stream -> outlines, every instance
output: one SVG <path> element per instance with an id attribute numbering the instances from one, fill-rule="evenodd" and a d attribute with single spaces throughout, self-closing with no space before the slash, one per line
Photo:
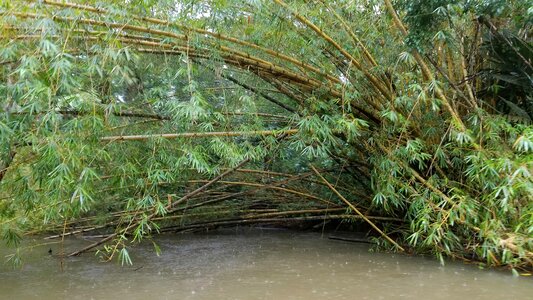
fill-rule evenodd
<path id="1" fill-rule="evenodd" d="M 386 253 L 369 253 L 369 245 L 328 239 L 326 234 L 266 229 L 226 229 L 214 232 L 197 234 L 163 235 L 154 239 L 162 252 L 158 257 L 150 240 L 128 248 L 134 266 L 120 266 L 118 262 L 103 263 L 91 252 L 78 257 L 63 259 L 64 268 L 61 272 L 61 259 L 47 253 L 50 247 L 53 253 L 60 251 L 60 244 L 38 246 L 26 254 L 23 268 L 14 270 L 8 263 L 0 266 L 0 299 L 226 299 L 533 299 L 533 277 L 513 277 L 510 271 L 492 270 L 481 270 L 477 266 L 451 261 L 442 266 L 435 258 Z M 64 245 L 65 250 L 75 250 L 87 245 L 93 240 L 78 238 L 67 238 Z M 30 243 L 46 243 L 51 241 L 34 237 Z M 3 247 L 0 251 L 3 257 L 9 251 Z"/>

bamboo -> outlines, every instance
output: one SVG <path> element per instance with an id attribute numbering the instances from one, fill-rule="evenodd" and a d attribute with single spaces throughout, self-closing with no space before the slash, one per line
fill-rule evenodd
<path id="1" fill-rule="evenodd" d="M 315 88 L 322 87 L 329 90 L 336 97 L 340 97 L 341 93 L 329 87 L 324 86 L 322 82 L 312 78 L 297 74 L 287 69 L 253 56 L 247 53 L 222 46 L 218 46 L 223 56 L 228 63 L 235 59 L 244 63 L 254 65 L 274 73 L 278 73 L 292 79 L 296 83 L 301 83 L 308 84 Z M 125 29 L 175 38 L 179 40 L 187 41 L 187 36 L 165 31 L 138 26 L 123 24 L 106 22 L 89 19 L 76 19 L 68 17 L 51 16 L 53 20 L 64 22 L 79 22 L 85 24 L 115 28 Z M 165 44 L 149 41 L 124 38 L 116 38 L 125 43 L 150 46 L 158 48 L 165 48 L 173 50 L 159 51 L 151 49 L 137 49 L 137 51 L 144 52 L 175 54 L 184 54 L 207 59 L 212 58 L 207 54 L 195 55 L 196 49 L 186 46 L 178 46 L 170 44 Z M 31 13 L 20 13 L 14 12 L 13 15 L 24 18 L 32 18 L 37 19 L 39 15 Z M 22 35 L 17 37 L 21 39 L 34 38 L 40 38 L 40 35 Z M 95 36 L 88 39 L 98 39 Z"/>
<path id="2" fill-rule="evenodd" d="M 329 212 L 341 212 L 345 210 L 345 208 L 327 208 L 323 209 L 321 208 L 319 209 L 307 209 L 303 210 L 281 211 L 274 209 L 250 210 L 243 210 L 235 211 L 229 210 L 204 213 L 199 213 L 185 214 L 166 216 L 152 219 L 155 220 L 172 220 L 184 218 L 186 217 L 191 218 L 202 216 L 216 216 L 221 214 L 224 215 L 239 213 L 241 213 L 233 218 L 248 219 L 256 219 L 268 217 L 295 215 L 318 214 L 326 214 Z M 178 229 L 181 225 L 174 225 L 170 226 L 164 228 L 166 229 L 174 228 Z"/>
<path id="3" fill-rule="evenodd" d="M 356 45 L 363 51 L 363 55 L 365 56 L 372 67 L 374 67 L 378 66 L 377 62 L 376 61 L 367 48 L 361 41 L 346 22 L 335 10 L 335 9 L 330 6 L 326 1 L 322 0 L 316 0 L 323 5 L 340 21 L 343 28 L 350 36 L 353 40 Z"/>
<path id="4" fill-rule="evenodd" d="M 440 87 L 436 86 L 435 88 L 435 92 L 437 96 L 443 103 L 445 107 L 450 114 L 457 125 L 462 132 L 466 131 L 466 127 L 463 122 L 459 115 L 456 111 L 452 106 L 450 102 Z M 403 37 L 408 36 L 408 31 L 400 19 L 390 0 L 384 0 L 385 5 L 387 10 L 392 17 L 395 25 L 400 31 Z M 432 73 L 420 54 L 416 49 L 414 49 L 411 51 L 421 70 L 423 74 L 430 82 L 435 80 Z"/>
<path id="5" fill-rule="evenodd" d="M 274 223 L 294 222 L 311 221 L 336 220 L 334 219 L 361 219 L 361 217 L 356 215 L 338 214 L 334 215 L 310 216 L 299 217 L 283 218 L 269 218 L 247 219 L 230 219 L 186 225 L 178 228 L 173 227 L 169 228 L 162 228 L 160 232 L 177 231 L 181 231 L 198 228 L 204 228 L 226 226 L 232 226 L 242 224 Z M 370 216 L 366 219 L 371 218 L 375 220 L 388 221 L 396 221 L 391 219 L 383 217 L 376 217 Z"/>
<path id="6" fill-rule="evenodd" d="M 193 138 L 216 137 L 225 137 L 248 136 L 265 136 L 272 135 L 276 136 L 284 134 L 287 135 L 292 135 L 298 133 L 298 129 L 290 129 L 288 130 L 273 130 L 251 131 L 237 131 L 215 132 L 195 132 L 164 134 L 135 135 L 119 136 L 108 136 L 100 138 L 100 141 L 121 141 L 136 140 L 136 141 L 149 139 L 154 138 L 174 139 L 175 138 Z"/>
<path id="7" fill-rule="evenodd" d="M 257 50 L 259 50 L 272 56 L 292 63 L 326 78 L 335 83 L 341 83 L 340 79 L 323 72 L 319 69 L 294 58 L 271 49 L 260 46 L 256 44 L 218 33 L 193 27 L 186 26 L 175 22 L 171 22 L 154 18 L 146 17 L 133 16 L 134 19 L 154 24 L 172 27 L 176 27 L 188 32 L 191 31 L 203 35 L 214 37 L 214 38 L 226 41 Z M 102 14 L 109 13 L 105 9 L 93 7 L 88 5 L 84 5 L 66 2 L 61 2 L 45 0 L 42 2 L 45 4 L 56 6 L 73 8 Z"/>
<path id="8" fill-rule="evenodd" d="M 309 176 L 311 174 L 307 173 L 308 174 L 303 174 L 280 181 L 275 182 L 268 185 L 263 185 L 246 191 L 238 192 L 233 194 L 227 195 L 214 199 L 210 200 L 184 207 L 180 208 L 176 208 L 168 212 L 171 213 L 178 211 L 183 211 L 183 210 L 195 208 L 209 204 L 218 203 L 226 200 L 233 199 L 237 197 L 240 197 L 245 195 L 254 194 L 261 190 L 271 187 L 282 185 L 298 179 L 302 179 Z M 330 202 L 332 206 L 333 207 L 337 206 L 335 204 Z M 322 200 L 322 202 L 326 201 L 327 200 Z"/>
<path id="9" fill-rule="evenodd" d="M 231 169 L 217 176 L 211 180 L 200 187 L 178 199 L 178 200 L 167 205 L 166 209 L 169 210 L 173 207 L 193 197 L 206 189 L 212 185 L 219 181 L 226 176 L 232 173 L 237 169 L 243 166 L 251 160 L 248 158 L 239 163 L 238 165 Z M 119 233 L 122 235 L 127 233 L 133 228 L 138 225 L 140 221 L 136 221 L 131 223 L 126 227 L 119 232 L 116 232 L 102 239 L 79 250 L 73 252 L 68 255 L 69 257 L 73 256 L 77 256 L 87 251 L 99 246 L 113 239 L 119 235 Z M 147 221 L 149 221 L 158 215 L 155 213 L 153 213 L 147 217 Z"/>
<path id="10" fill-rule="evenodd" d="M 304 197 L 328 204 L 329 205 L 335 205 L 335 204 L 331 202 L 312 195 L 310 194 L 287 188 L 274 186 L 265 184 L 253 183 L 246 182 L 224 181 L 220 181 L 219 183 L 227 184 L 232 185 L 237 185 L 257 187 L 263 187 L 263 188 L 276 190 L 292 194 Z M 204 180 L 191 180 L 188 182 L 195 183 L 203 183 L 206 181 Z"/>
<path id="11" fill-rule="evenodd" d="M 230 76 L 229 75 L 221 74 L 222 77 L 246 89 L 260 95 L 264 98 L 273 103 L 279 106 L 292 113 L 297 113 L 295 109 L 292 108 L 272 97 L 262 92 L 258 91 L 253 87 Z"/>
<path id="12" fill-rule="evenodd" d="M 405 251 L 403 247 L 402 247 L 387 235 L 380 229 L 367 217 L 363 214 L 352 204 L 333 187 L 318 171 L 313 165 L 310 165 L 311 169 L 315 172 L 318 177 L 323 180 L 326 185 L 344 202 L 366 222 L 386 239 L 394 245 L 400 250 L 403 252 Z"/>
<path id="13" fill-rule="evenodd" d="M 165 208 L 168 213 L 172 213 L 178 211 L 176 206 L 196 196 L 228 175 L 241 168 L 251 160 L 250 158 L 246 158 L 234 167 L 220 174 L 211 180 L 200 187 L 188 193 L 177 200 L 172 202 L 169 198 L 169 203 Z M 92 249 L 110 241 L 116 237 L 120 235 L 124 235 L 128 233 L 131 229 L 138 225 L 141 220 L 137 220 L 132 222 L 127 226 L 118 232 L 116 232 L 103 239 L 74 252 L 71 253 L 67 256 L 76 256 L 81 254 Z M 148 222 L 157 216 L 157 211 L 147 216 L 146 219 Z M 276 138 L 279 140 L 284 139 L 287 135 L 287 133 L 283 133 Z"/>
<path id="14" fill-rule="evenodd" d="M 339 44 L 317 26 L 307 19 L 299 14 L 290 9 L 286 3 L 280 0 L 272 0 L 277 4 L 286 9 L 298 20 L 305 25 L 311 29 L 335 48 L 340 52 L 359 70 L 363 73 L 366 78 L 370 81 L 374 88 L 378 91 L 387 99 L 394 99 L 390 93 L 387 89 L 376 77 L 369 73 L 367 69 L 362 66 L 360 62 L 356 59 L 347 51 Z"/>
<path id="15" fill-rule="evenodd" d="M 110 22 L 101 21 L 90 19 L 82 18 L 64 17 L 53 15 L 49 16 L 52 20 L 74 24 L 79 23 L 90 25 L 99 26 L 109 28 L 113 28 L 121 30 L 129 30 L 146 33 L 170 37 L 180 40 L 187 41 L 187 35 L 178 34 L 170 32 L 133 25 Z M 29 13 L 11 12 L 12 15 L 22 18 L 27 18 L 38 19 L 44 16 L 33 13 Z"/>
<path id="16" fill-rule="evenodd" d="M 61 233 L 62 234 L 53 235 L 43 238 L 45 239 L 51 239 L 62 238 L 67 236 L 74 235 L 80 233 L 88 232 L 107 227 L 107 225 L 100 225 L 102 226 L 97 226 L 84 229 L 75 230 L 73 231 Z"/>
<path id="17" fill-rule="evenodd" d="M 333 97 L 341 97 L 341 92 L 326 87 L 321 83 L 313 79 L 297 74 L 279 66 L 262 63 L 258 61 L 237 55 L 221 54 L 222 57 L 226 63 L 233 65 L 241 69 L 247 69 L 264 78 L 265 75 L 272 76 L 311 91 L 317 89 L 324 88 L 329 91 Z M 182 50 L 169 50 L 147 49 L 139 48 L 141 49 L 134 49 L 139 52 L 158 54 L 185 54 L 185 53 L 194 58 L 210 59 L 212 57 L 207 54 L 196 54 L 196 52 L 185 52 Z M 250 65 L 256 67 L 256 69 L 249 69 Z"/>
<path id="18" fill-rule="evenodd" d="M 467 67 L 464 56 L 462 54 L 460 59 L 461 63 L 461 69 L 462 81 L 463 81 L 467 91 L 469 98 L 467 98 L 473 106 L 474 108 L 478 108 L 478 107 L 475 96 L 470 84 L 467 79 L 468 78 L 468 74 Z M 461 41 L 460 46 L 461 53 L 464 53 L 464 48 L 463 41 Z"/>

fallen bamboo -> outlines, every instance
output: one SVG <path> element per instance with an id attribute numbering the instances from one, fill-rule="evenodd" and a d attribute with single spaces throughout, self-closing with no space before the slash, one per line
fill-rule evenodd
<path id="1" fill-rule="evenodd" d="M 80 233 L 88 232 L 107 227 L 107 225 L 100 225 L 102 226 L 97 226 L 89 228 L 77 230 L 72 231 L 46 237 L 43 239 L 51 239 L 60 238 Z"/>
<path id="2" fill-rule="evenodd" d="M 285 184 L 291 181 L 304 178 L 310 175 L 309 173 L 305 174 L 302 174 L 298 176 L 294 177 L 288 178 L 284 180 L 273 183 L 269 185 L 263 185 L 259 187 L 245 191 L 239 192 L 233 194 L 227 195 L 217 198 L 199 203 L 189 206 L 172 209 L 169 213 L 173 213 L 179 211 L 183 211 L 189 209 L 191 209 L 202 206 L 215 203 L 219 203 L 226 200 L 232 199 L 249 194 L 255 193 L 259 191 L 268 187 Z M 330 201 L 322 200 L 322 202 L 328 202 Z M 336 204 L 332 204 L 333 207 L 336 207 Z"/>
<path id="3" fill-rule="evenodd" d="M 187 225 L 179 228 L 162 228 L 160 232 L 180 231 L 197 228 L 204 228 L 245 224 L 264 223 L 294 222 L 311 221 L 333 220 L 338 219 L 361 219 L 361 216 L 356 215 L 340 214 L 335 215 L 307 216 L 300 217 L 284 218 L 270 218 L 248 219 L 231 219 L 200 223 Z M 367 217 L 378 220 L 382 219 L 382 217 Z M 387 217 L 385 221 L 390 221 Z"/>
<path id="4" fill-rule="evenodd" d="M 269 217 L 274 217 L 295 215 L 314 214 L 326 214 L 329 212 L 337 213 L 345 210 L 345 208 L 327 208 L 323 209 L 308 209 L 304 210 L 282 211 L 269 209 L 257 211 L 258 210 L 245 210 L 239 211 L 243 214 L 237 215 L 234 218 L 218 219 L 222 221 L 224 220 L 247 219 L 259 219 Z M 153 220 L 171 220 L 183 218 L 188 217 L 193 217 L 210 215 L 211 216 L 218 216 L 221 214 L 230 214 L 233 212 L 228 210 L 220 212 L 213 213 L 183 214 L 170 216 L 160 217 Z M 169 230 L 173 228 L 179 229 L 181 225 L 172 225 L 164 228 Z M 193 224 L 199 224 L 203 222 L 201 222 Z M 207 222 L 213 222 L 211 221 L 204 221 Z"/>
<path id="5" fill-rule="evenodd" d="M 274 186 L 266 184 L 253 183 L 247 182 L 240 182 L 224 181 L 220 181 L 220 183 L 231 185 L 251 186 L 254 187 L 261 187 L 265 189 L 271 189 L 280 191 L 304 197 L 315 200 L 320 202 L 324 202 L 329 205 L 335 205 L 335 204 L 329 201 L 320 198 L 310 194 L 301 192 L 296 190 L 290 189 L 283 187 Z M 188 182 L 194 183 L 194 182 L 198 183 L 202 183 L 206 181 L 204 180 L 191 180 Z"/>
<path id="6" fill-rule="evenodd" d="M 169 210 L 174 206 L 187 200 L 203 191 L 212 185 L 219 181 L 224 177 L 230 174 L 250 161 L 250 157 L 242 161 L 235 167 L 217 176 L 213 179 L 195 190 L 185 195 L 178 200 L 167 205 L 166 209 Z M 79 250 L 73 252 L 68 255 L 70 257 L 79 255 L 83 253 L 109 241 L 116 237 L 120 234 L 126 234 L 131 229 L 138 225 L 139 221 L 137 221 L 132 223 L 125 228 L 119 232 L 116 232 L 101 240 L 87 246 Z M 153 213 L 147 217 L 147 221 L 149 221 L 155 217 L 158 213 Z"/>
<path id="7" fill-rule="evenodd" d="M 171 196 L 169 198 L 169 204 L 165 208 L 168 214 L 177 211 L 176 206 L 203 192 L 205 190 L 219 181 L 226 176 L 241 168 L 251 160 L 251 158 L 246 158 L 234 167 L 220 174 L 205 184 L 191 192 L 186 194 L 176 201 L 172 203 Z M 113 239 L 121 234 L 122 235 L 126 234 L 133 228 L 139 224 L 143 220 L 138 220 L 131 223 L 123 229 L 118 232 L 116 232 L 103 239 L 71 253 L 67 256 L 76 256 L 81 254 L 92 249 L 101 245 Z M 146 221 L 150 221 L 159 214 L 155 212 L 146 217 Z M 281 140 L 287 137 L 288 133 L 281 133 L 277 138 L 277 140 Z"/>
<path id="8" fill-rule="evenodd" d="M 256 192 L 263 189 L 275 189 L 277 184 L 278 185 L 286 184 L 292 181 L 300 179 L 307 181 L 306 177 L 310 174 L 304 174 L 294 175 L 274 172 L 245 169 L 239 169 L 234 172 L 256 173 L 265 174 L 287 177 L 287 179 L 271 183 L 270 185 L 265 184 L 261 185 L 257 184 L 253 186 L 258 188 L 237 193 L 230 193 L 232 194 L 223 193 L 223 195 L 217 194 L 211 196 L 217 197 L 214 200 L 218 202 Z M 314 199 L 323 202 L 327 202 L 328 205 L 333 205 L 330 207 L 335 207 L 335 204 L 314 196 L 291 190 L 288 193 L 306 197 L 310 196 Z M 122 217 L 126 215 L 130 215 L 142 212 L 140 211 L 119 211 L 111 214 L 112 217 Z M 76 223 L 88 221 L 96 218 L 95 216 L 76 220 Z M 197 196 L 204 194 L 208 195 L 211 191 L 216 191 L 218 189 L 209 190 L 190 198 L 192 199 L 198 199 Z M 87 229 L 82 229 L 85 231 L 89 231 L 101 228 L 99 227 L 91 227 Z M 202 206 L 203 202 L 200 205 L 192 207 L 186 207 L 183 209 L 192 209 L 196 207 Z M 105 227 L 116 225 L 116 222 L 110 222 Z M 231 170 L 228 168 L 222 168 L 221 171 Z M 203 198 L 198 198 L 204 200 L 209 197 L 207 196 Z M 320 182 L 311 181 L 320 184 L 324 184 Z M 134 187 L 132 186 L 127 186 L 123 188 Z M 104 176 L 103 178 L 109 178 L 109 176 Z M 208 182 L 205 179 L 202 183 Z M 224 198 L 221 201 L 220 196 Z M 78 232 L 73 232 L 70 234 L 74 234 Z M 211 199 L 206 202 L 210 203 Z M 160 219 L 158 218 L 154 218 L 153 220 Z M 197 180 L 196 183 L 201 182 Z M 70 225 L 74 224 L 72 221 Z M 53 239 L 56 236 L 52 236 Z"/>

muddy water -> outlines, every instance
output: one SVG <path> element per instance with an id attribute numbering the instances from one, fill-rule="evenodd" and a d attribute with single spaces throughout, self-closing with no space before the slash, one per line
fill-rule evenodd
<path id="1" fill-rule="evenodd" d="M 368 252 L 368 245 L 343 242 L 322 238 L 321 234 L 253 229 L 236 232 L 231 230 L 207 234 L 165 236 L 157 238 L 157 242 L 162 251 L 161 256 L 155 256 L 151 243 L 146 243 L 129 250 L 135 265 L 123 268 L 115 263 L 100 263 L 93 253 L 63 261 L 65 270 L 60 271 L 60 260 L 47 254 L 49 245 L 35 248 L 28 256 L 22 270 L 14 271 L 5 265 L 0 267 L 0 299 L 222 299 L 533 299 L 533 279 L 524 277 L 514 278 L 507 272 L 480 270 L 474 266 L 450 262 L 443 267 L 433 259 L 392 254 Z M 91 241 L 81 239 L 68 239 L 65 248 L 74 249 L 86 245 Z M 59 245 L 51 245 L 54 254 L 59 249 Z"/>

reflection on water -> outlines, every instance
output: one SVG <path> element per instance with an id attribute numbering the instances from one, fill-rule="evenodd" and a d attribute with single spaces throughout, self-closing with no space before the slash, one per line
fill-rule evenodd
<path id="1" fill-rule="evenodd" d="M 66 260 L 64 273 L 60 271 L 59 259 L 48 255 L 48 246 L 35 249 L 26 260 L 23 270 L 14 271 L 5 265 L 0 267 L 0 299 L 237 299 L 475 299 L 531 299 L 533 292 L 533 280 L 529 278 L 514 278 L 507 272 L 488 271 L 460 263 L 452 263 L 442 266 L 433 259 L 383 253 L 368 253 L 368 245 L 329 240 L 315 233 L 263 230 L 253 229 L 236 232 L 230 230 L 207 234 L 189 234 L 157 237 L 157 242 L 163 253 L 157 257 L 150 242 L 130 249 L 134 266 L 122 267 L 114 263 L 100 263 L 91 253 Z M 78 248 L 90 242 L 79 239 L 68 239 L 65 247 L 72 249 Z M 56 253 L 59 246 L 53 245 L 53 249 Z"/>

